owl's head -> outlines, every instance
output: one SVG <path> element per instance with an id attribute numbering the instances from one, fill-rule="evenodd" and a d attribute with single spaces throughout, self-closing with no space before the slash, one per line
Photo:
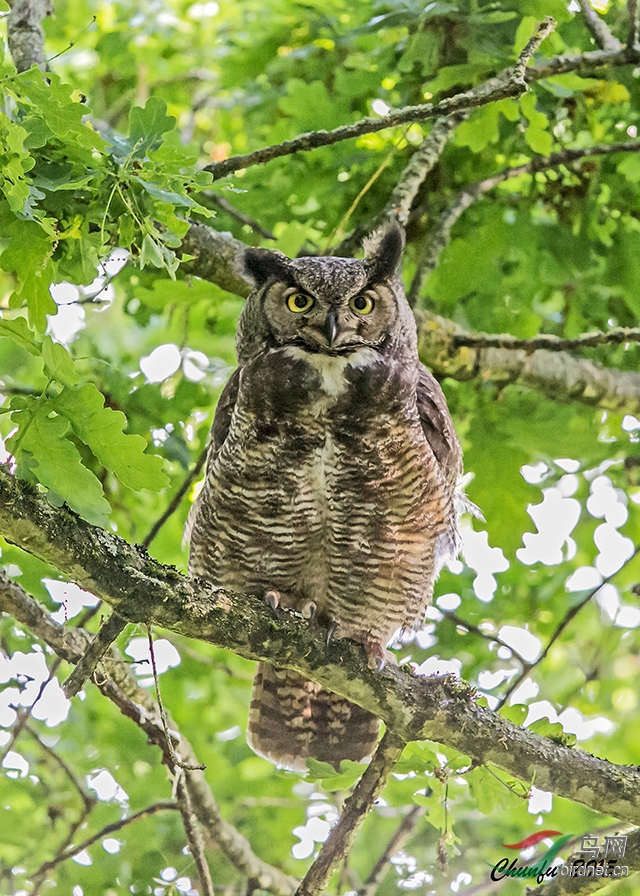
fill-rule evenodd
<path id="1" fill-rule="evenodd" d="M 238 353 L 241 361 L 268 347 L 296 345 L 308 351 L 332 354 L 347 354 L 365 346 L 381 349 L 398 338 L 415 342 L 415 324 L 401 284 L 395 276 L 404 246 L 404 234 L 398 223 L 392 222 L 365 241 L 365 258 L 361 260 L 332 257 L 305 257 L 290 259 L 280 253 L 262 249 L 248 249 L 245 254 L 245 269 L 255 284 L 243 312 L 238 333 Z"/>

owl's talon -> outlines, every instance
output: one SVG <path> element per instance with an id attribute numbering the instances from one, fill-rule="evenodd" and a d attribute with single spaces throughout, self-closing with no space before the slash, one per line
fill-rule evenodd
<path id="1" fill-rule="evenodd" d="M 338 627 L 338 623 L 334 621 L 329 627 L 326 638 L 326 643 L 328 647 L 333 638 Z"/>
<path id="2" fill-rule="evenodd" d="M 274 611 L 278 608 L 280 601 L 280 595 L 278 591 L 272 590 L 267 590 L 264 595 L 263 598 L 272 611 Z"/>
<path id="3" fill-rule="evenodd" d="M 302 605 L 299 611 L 303 618 L 308 620 L 309 625 L 311 625 L 316 616 L 317 612 L 317 604 L 311 600 L 306 600 Z"/>

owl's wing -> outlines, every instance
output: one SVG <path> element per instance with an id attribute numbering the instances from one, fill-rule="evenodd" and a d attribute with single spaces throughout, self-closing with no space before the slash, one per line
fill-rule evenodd
<path id="1" fill-rule="evenodd" d="M 207 455 L 207 469 L 219 451 L 227 437 L 238 394 L 241 368 L 239 366 L 231 376 L 221 394 L 217 404 L 212 427 L 210 443 Z M 199 508 L 199 499 L 196 499 L 190 508 L 183 532 L 183 546 L 190 542 L 193 529 Z"/>
<path id="2" fill-rule="evenodd" d="M 231 420 L 238 395 L 241 369 L 239 366 L 231 376 L 221 394 L 217 404 L 211 434 L 211 442 L 209 452 L 209 462 L 215 457 L 225 441 L 229 431 Z"/>
<path id="3" fill-rule="evenodd" d="M 420 365 L 417 389 L 417 407 L 423 431 L 450 486 L 454 489 L 458 478 L 462 473 L 462 453 L 441 387 L 435 378 L 424 366 Z"/>

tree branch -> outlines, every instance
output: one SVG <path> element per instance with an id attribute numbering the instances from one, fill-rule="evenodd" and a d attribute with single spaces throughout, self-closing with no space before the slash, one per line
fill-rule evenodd
<path id="1" fill-rule="evenodd" d="M 213 191 L 202 191 L 199 195 L 199 201 L 206 200 L 213 205 L 243 225 L 247 225 L 257 233 L 266 239 L 272 240 L 276 239 L 275 235 L 270 231 L 263 227 L 254 219 L 237 208 L 224 197 Z"/>
<path id="2" fill-rule="evenodd" d="M 640 12 L 637 0 L 627 0 L 627 6 L 629 21 L 629 30 L 627 42 L 627 45 L 629 49 L 637 50 L 640 34 L 640 24 L 639 20 Z"/>
<path id="3" fill-rule="evenodd" d="M 498 185 L 514 177 L 524 174 L 532 174 L 549 169 L 554 169 L 585 158 L 640 151 L 640 140 L 622 142 L 571 149 L 567 148 L 547 156 L 536 156 L 526 164 L 508 168 L 496 174 L 470 185 L 461 191 L 441 217 L 438 224 L 428 238 L 425 250 L 416 270 L 408 296 L 410 303 L 415 306 L 429 275 L 437 266 L 441 254 L 450 241 L 452 228 L 469 206 L 484 194 Z"/>
<path id="4" fill-rule="evenodd" d="M 421 359 L 436 376 L 448 376 L 459 381 L 480 380 L 501 385 L 516 383 L 535 390 L 553 400 L 563 402 L 575 401 L 613 411 L 635 415 L 640 414 L 640 373 L 605 367 L 590 360 L 574 358 L 567 353 L 542 349 L 533 351 L 509 348 L 470 348 L 465 345 L 459 346 L 458 340 L 473 336 L 453 322 L 432 313 L 420 311 L 419 315 L 419 348 Z"/>
<path id="5" fill-rule="evenodd" d="M 189 850 L 194 860 L 198 873 L 199 880 L 205 896 L 215 896 L 209 867 L 206 860 L 202 835 L 197 819 L 194 813 L 188 786 L 186 780 L 185 774 L 177 770 L 178 777 L 176 791 L 178 807 L 181 814 Z"/>
<path id="6" fill-rule="evenodd" d="M 278 896 L 292 896 L 297 884 L 295 880 L 259 859 L 253 852 L 247 840 L 221 816 L 219 807 L 201 770 L 185 772 L 191 800 L 196 816 L 216 845 L 239 871 L 248 877 L 258 879 L 261 888 Z M 123 714 L 142 729 L 151 743 L 160 748 L 163 762 L 172 772 L 173 766 L 157 707 L 149 693 L 139 687 L 126 662 L 113 649 L 104 660 L 105 677 L 96 682 L 99 690 L 113 702 Z M 83 654 L 91 637 L 82 630 L 68 626 L 64 627 L 53 621 L 44 609 L 16 583 L 0 572 L 0 611 L 9 613 L 51 647 L 58 656 L 75 664 Z M 199 764 L 192 747 L 184 736 L 179 735 L 179 750 L 183 763 L 195 767 Z M 177 727 L 169 716 L 169 727 L 177 733 Z"/>
<path id="7" fill-rule="evenodd" d="M 462 333 L 454 337 L 454 344 L 459 347 L 489 348 L 490 347 L 531 351 L 542 349 L 546 349 L 550 351 L 561 351 L 595 347 L 608 344 L 613 344 L 617 345 L 640 342 L 640 328 L 631 328 L 617 327 L 605 332 L 597 332 L 587 333 L 572 339 L 566 339 L 550 334 L 543 334 L 527 339 L 519 339 L 509 334 Z"/>
<path id="8" fill-rule="evenodd" d="M 9 49 L 15 65 L 18 72 L 26 71 L 34 64 L 45 70 L 45 53 L 44 49 L 45 35 L 41 23 L 43 19 L 53 14 L 53 8 L 51 0 L 13 0 L 7 23 L 7 33 Z"/>
<path id="9" fill-rule="evenodd" d="M 405 744 L 388 730 L 380 742 L 372 759 L 356 786 L 352 794 L 347 800 L 337 824 L 331 831 L 318 856 L 307 872 L 297 891 L 295 896 L 316 896 L 323 893 L 333 873 L 341 861 L 349 854 L 359 829 L 385 785 L 388 778 L 401 755 Z"/>
<path id="10" fill-rule="evenodd" d="M 450 676 L 417 677 L 390 664 L 380 673 L 370 670 L 362 647 L 341 639 L 326 645 L 326 632 L 302 623 L 292 613 L 272 613 L 258 596 L 236 594 L 216 588 L 206 581 L 186 578 L 173 569 L 154 562 L 143 550 L 78 518 L 66 508 L 54 508 L 29 484 L 14 479 L 5 468 L 0 468 L 0 532 L 10 542 L 50 563 L 86 589 L 110 603 L 119 614 L 130 621 L 153 624 L 225 648 L 247 658 L 266 661 L 293 670 L 364 707 L 384 720 L 390 731 L 402 740 L 429 740 L 441 742 L 470 756 L 475 763 L 492 764 L 527 782 L 535 778 L 536 786 L 631 823 L 640 823 L 640 771 L 623 768 L 522 729 L 474 701 L 474 689 Z M 2 586 L 3 609 L 14 614 L 25 605 L 15 598 L 17 585 L 4 578 Z M 33 615 L 33 601 L 19 618 L 42 637 L 43 619 Z M 165 743 L 161 726 L 154 721 L 153 736 Z M 201 772 L 189 772 L 189 781 L 204 784 Z M 207 811 L 197 807 L 199 821 L 207 825 Z M 182 739 L 179 752 L 185 756 Z"/>
<path id="11" fill-rule="evenodd" d="M 106 825 L 97 833 L 63 852 L 49 861 L 42 864 L 32 876 L 32 880 L 44 879 L 46 874 L 62 862 L 74 857 L 98 841 L 140 819 L 164 810 L 175 810 L 179 807 L 176 802 L 167 800 L 154 803 L 132 815 Z"/>
<path id="12" fill-rule="evenodd" d="M 363 886 L 358 892 L 357 896 L 374 896 L 380 883 L 388 869 L 388 864 L 390 860 L 403 846 L 413 832 L 418 821 L 427 812 L 425 807 L 416 805 L 410 809 L 388 842 L 376 863 L 366 879 Z"/>
<path id="13" fill-rule="evenodd" d="M 591 4 L 589 0 L 578 0 L 587 27 L 594 39 L 598 47 L 604 50 L 618 52 L 622 49 L 622 45 L 618 39 L 612 34 L 604 20 L 600 17 Z"/>
<path id="14" fill-rule="evenodd" d="M 231 293 L 245 298 L 252 289 L 252 283 L 243 274 L 243 262 L 246 246 L 228 233 L 218 232 L 198 222 L 191 222 L 191 227 L 183 239 L 180 252 L 184 256 L 193 256 L 191 260 L 182 263 L 181 270 L 188 274 L 192 273 L 201 278 L 212 282 Z"/>
<path id="15" fill-rule="evenodd" d="M 86 681 L 92 677 L 98 664 L 116 639 L 126 627 L 127 622 L 116 613 L 112 613 L 108 619 L 103 623 L 71 674 L 63 684 L 62 689 L 66 697 L 71 700 L 82 688 Z"/>
<path id="16" fill-rule="evenodd" d="M 205 445 L 194 465 L 175 494 L 164 512 L 153 525 L 145 538 L 142 542 L 142 545 L 146 550 L 167 521 L 178 508 L 193 483 L 200 473 L 204 465 L 207 455 L 209 445 Z"/>
<path id="17" fill-rule="evenodd" d="M 293 139 L 242 155 L 233 156 L 221 162 L 212 163 L 203 169 L 211 172 L 215 180 L 233 172 L 301 151 L 307 151 L 403 124 L 435 118 L 475 108 L 509 97 L 519 97 L 527 90 L 525 71 L 529 60 L 546 37 L 554 30 L 556 23 L 551 17 L 546 17 L 537 27 L 532 37 L 518 58 L 515 65 L 504 70 L 497 76 L 472 89 L 436 103 L 427 103 L 395 110 L 379 118 L 365 118 L 353 124 L 341 126 L 330 131 L 322 130 L 302 134 Z"/>
<path id="18" fill-rule="evenodd" d="M 440 118 L 436 120 L 429 134 L 413 154 L 402 173 L 383 210 L 365 225 L 359 226 L 336 246 L 333 253 L 341 257 L 351 255 L 359 249 L 364 237 L 384 221 L 392 217 L 396 218 L 402 225 L 406 226 L 411 208 L 422 184 L 437 163 L 449 139 L 459 124 L 468 117 L 468 113 L 462 113 Z"/>
<path id="19" fill-rule="evenodd" d="M 637 546 L 632 554 L 624 564 L 612 574 L 603 579 L 601 583 L 586 593 L 580 601 L 568 609 L 548 640 L 547 644 L 535 661 L 528 663 L 519 657 L 523 665 L 522 672 L 513 680 L 500 700 L 496 708 L 501 708 L 516 689 L 546 657 L 552 647 L 572 621 L 578 614 L 605 585 L 609 583 L 634 559 L 640 554 L 640 546 Z"/>

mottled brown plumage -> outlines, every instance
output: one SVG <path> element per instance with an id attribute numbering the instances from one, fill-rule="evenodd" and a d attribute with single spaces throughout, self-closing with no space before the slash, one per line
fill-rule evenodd
<path id="1" fill-rule="evenodd" d="M 333 630 L 333 636 L 362 642 L 374 662 L 381 659 L 393 633 L 421 623 L 443 561 L 459 552 L 455 487 L 461 468 L 461 453 L 441 388 L 418 359 L 415 322 L 396 273 L 404 241 L 399 227 L 392 224 L 369 241 L 364 261 L 326 257 L 292 259 L 264 250 L 247 250 L 247 269 L 256 283 L 243 311 L 237 337 L 239 366 L 224 391 L 216 411 L 205 484 L 191 515 L 190 573 L 207 576 L 216 584 L 239 592 L 278 592 L 280 604 L 305 612 L 317 607 L 317 620 Z M 336 764 L 343 758 L 359 760 L 372 754 L 380 723 L 367 712 L 291 672 L 258 665 L 248 726 L 248 741 L 255 751 L 284 767 L 303 769 L 308 756 Z"/>

